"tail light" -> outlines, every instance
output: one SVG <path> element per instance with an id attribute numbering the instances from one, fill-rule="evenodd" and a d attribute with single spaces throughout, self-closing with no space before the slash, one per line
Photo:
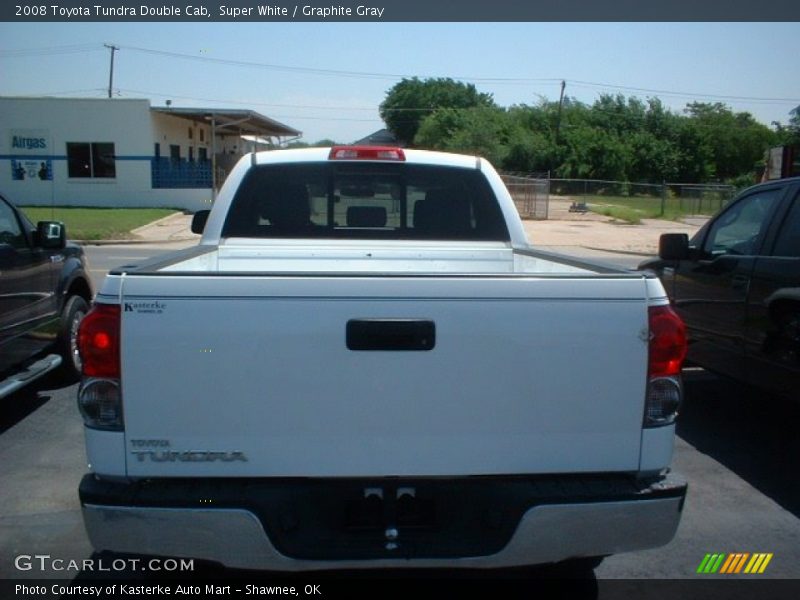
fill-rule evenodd
<path id="1" fill-rule="evenodd" d="M 397 147 L 383 146 L 335 146 L 330 149 L 329 160 L 375 160 L 398 161 L 405 161 L 405 155 L 403 150 Z"/>
<path id="2" fill-rule="evenodd" d="M 118 378 L 120 374 L 120 356 L 119 349 L 120 327 L 120 305 L 114 305 L 96 304 L 81 322 L 78 338 L 79 349 L 83 363 L 83 375 L 89 377 L 107 377 Z"/>
<path id="3" fill-rule="evenodd" d="M 78 345 L 82 360 L 83 377 L 78 395 L 78 405 L 86 426 L 98 429 L 123 431 L 122 402 L 120 383 L 120 344 L 121 314 L 119 305 L 96 304 L 81 322 L 78 337 Z"/>
<path id="4" fill-rule="evenodd" d="M 645 427 L 654 427 L 673 423 L 678 412 L 682 397 L 682 386 L 680 376 L 682 366 L 687 350 L 687 340 L 685 327 L 681 319 L 669 305 L 649 307 L 648 311 L 649 331 L 648 380 L 644 423 Z"/>

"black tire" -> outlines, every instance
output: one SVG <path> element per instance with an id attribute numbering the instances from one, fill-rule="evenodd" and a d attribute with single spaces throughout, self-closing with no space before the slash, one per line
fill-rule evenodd
<path id="1" fill-rule="evenodd" d="M 74 294 L 68 298 L 62 311 L 60 327 L 57 345 L 57 352 L 61 355 L 63 360 L 60 370 L 60 374 L 65 381 L 71 383 L 77 381 L 81 375 L 81 360 L 78 353 L 77 340 L 78 329 L 80 322 L 89 310 L 89 305 L 83 297 Z"/>

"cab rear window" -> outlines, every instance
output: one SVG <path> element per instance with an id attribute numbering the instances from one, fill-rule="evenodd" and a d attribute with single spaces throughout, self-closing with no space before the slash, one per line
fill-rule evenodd
<path id="1" fill-rule="evenodd" d="M 223 237 L 400 239 L 509 241 L 509 235 L 501 210 L 485 177 L 478 170 L 450 167 L 386 163 L 331 162 L 256 166 L 248 172 L 235 195 L 222 232 Z"/>

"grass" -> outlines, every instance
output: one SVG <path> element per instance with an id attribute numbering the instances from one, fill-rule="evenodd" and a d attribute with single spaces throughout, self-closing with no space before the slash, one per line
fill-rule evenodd
<path id="1" fill-rule="evenodd" d="M 133 238 L 131 231 L 137 228 L 177 212 L 172 209 L 146 208 L 82 208 L 60 207 L 22 207 L 23 211 L 33 223 L 44 220 L 63 221 L 66 226 L 68 239 L 89 240 L 128 239 Z"/>
<path id="2" fill-rule="evenodd" d="M 632 224 L 639 224 L 643 218 L 656 218 L 668 220 L 677 220 L 685 216 L 698 215 L 713 215 L 723 205 L 719 197 L 690 198 L 668 197 L 662 213 L 662 199 L 655 197 L 597 196 L 574 196 L 573 199 L 578 202 L 583 201 L 587 203 L 589 209 L 597 213 Z"/>

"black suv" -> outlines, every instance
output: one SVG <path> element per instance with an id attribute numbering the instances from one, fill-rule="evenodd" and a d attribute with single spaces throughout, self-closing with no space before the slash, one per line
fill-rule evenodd
<path id="1" fill-rule="evenodd" d="M 643 262 L 639 268 L 654 270 L 660 277 L 676 310 L 685 321 L 689 334 L 689 360 L 701 366 L 795 400 L 800 398 L 800 178 L 795 177 L 757 185 L 742 192 L 689 240 L 687 234 L 665 234 L 660 239 L 659 258 Z"/>
<path id="2" fill-rule="evenodd" d="M 92 291 L 83 251 L 79 246 L 67 243 L 64 225 L 58 222 L 42 221 L 35 228 L 24 214 L 0 195 L 0 399 L 54 369 L 60 368 L 65 379 L 71 381 L 78 378 L 81 364 L 76 342 L 78 326 L 92 299 Z"/>

